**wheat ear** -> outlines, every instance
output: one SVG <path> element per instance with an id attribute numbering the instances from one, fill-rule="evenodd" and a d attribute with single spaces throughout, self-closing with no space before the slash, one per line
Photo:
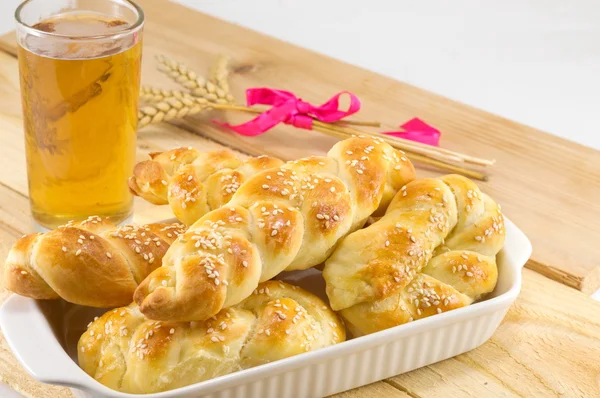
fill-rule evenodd
<path id="1" fill-rule="evenodd" d="M 149 103 L 156 103 L 164 100 L 168 98 L 192 98 L 191 94 L 187 92 L 179 90 L 173 90 L 163 89 L 147 86 L 142 86 L 140 89 L 140 97 L 144 102 Z"/>
<path id="2" fill-rule="evenodd" d="M 230 93 L 230 89 L 228 81 L 229 75 L 229 69 L 228 67 L 230 59 L 224 55 L 220 55 L 217 60 L 213 65 L 211 69 L 210 75 L 210 81 L 213 83 L 225 93 L 225 98 L 228 102 L 233 104 L 235 101 L 234 97 Z"/>
<path id="3" fill-rule="evenodd" d="M 211 108 L 216 104 L 212 104 L 204 98 L 190 97 L 177 98 L 171 97 L 154 104 L 148 105 L 140 108 L 138 112 L 138 129 L 149 124 L 158 123 L 176 118 L 181 118 L 187 115 L 196 114 Z"/>
<path id="4" fill-rule="evenodd" d="M 162 55 L 156 57 L 159 64 L 159 70 L 190 91 L 193 96 L 199 97 L 215 103 L 228 103 L 226 92 L 215 84 L 198 75 L 194 72 L 188 69 L 184 64 L 176 62 Z"/>

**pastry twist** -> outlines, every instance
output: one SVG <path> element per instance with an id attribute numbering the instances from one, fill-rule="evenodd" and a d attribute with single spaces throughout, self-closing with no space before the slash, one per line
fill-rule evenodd
<path id="1" fill-rule="evenodd" d="M 339 239 L 363 225 L 369 216 L 379 209 L 384 209 L 398 189 L 414 178 L 414 168 L 408 159 L 384 141 L 355 137 L 336 143 L 326 157 L 310 157 L 287 163 L 280 168 L 260 172 L 252 177 L 238 189 L 228 205 L 207 214 L 190 227 L 169 249 L 161 267 L 153 272 L 137 289 L 134 298 L 143 314 L 152 319 L 186 321 L 207 319 L 226 307 L 234 305 L 248 297 L 260 282 L 270 279 L 282 271 L 307 269 L 324 261 L 333 250 Z"/>
<path id="2" fill-rule="evenodd" d="M 382 218 L 367 228 L 353 233 L 345 238 L 326 262 L 323 272 L 328 296 L 333 309 L 340 312 L 353 335 L 363 335 L 468 305 L 494 289 L 497 279 L 496 255 L 503 246 L 505 235 L 503 219 L 499 206 L 488 196 L 482 193 L 473 182 L 459 175 L 448 175 L 437 179 L 419 179 L 407 184 L 396 196 Z"/>
<path id="3" fill-rule="evenodd" d="M 251 176 L 262 170 L 277 167 L 283 164 L 282 160 L 266 156 L 251 158 L 244 161 L 229 151 L 200 152 L 192 147 L 174 149 L 160 153 L 150 153 L 151 160 L 143 161 L 135 165 L 133 175 L 128 182 L 130 190 L 133 194 L 141 197 L 151 203 L 158 205 L 164 205 L 169 204 L 175 216 L 185 224 L 190 225 L 211 210 L 218 208 L 227 203 L 242 183 Z"/>
<path id="4" fill-rule="evenodd" d="M 17 241 L 10 250 L 3 271 L 4 284 L 7 289 L 21 295 L 37 299 L 61 299 L 77 304 L 96 307 L 114 307 L 130 303 L 137 285 L 153 270 L 161 265 L 163 257 L 170 245 L 183 230 L 182 224 L 150 224 L 142 226 L 125 226 L 117 227 L 108 220 L 97 217 L 91 217 L 84 221 L 76 223 L 71 222 L 50 232 L 26 235 Z"/>
<path id="5" fill-rule="evenodd" d="M 233 372 L 335 344 L 345 340 L 345 330 L 339 318 L 324 302 L 312 294 L 292 285 L 277 281 L 269 281 L 260 285 L 252 295 L 238 305 L 221 311 L 209 320 L 197 322 L 170 322 L 152 321 L 145 319 L 135 304 L 110 311 L 90 324 L 78 342 L 78 357 L 80 366 L 89 374 L 104 385 L 119 391 L 131 393 L 154 393 L 188 385 Z"/>

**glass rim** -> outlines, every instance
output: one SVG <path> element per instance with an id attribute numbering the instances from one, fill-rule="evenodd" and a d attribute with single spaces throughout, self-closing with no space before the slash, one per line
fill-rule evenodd
<path id="1" fill-rule="evenodd" d="M 73 40 L 98 40 L 116 38 L 134 33 L 140 29 L 143 25 L 145 20 L 145 15 L 142 8 L 132 0 L 121 0 L 121 1 L 130 5 L 134 8 L 137 14 L 137 21 L 129 27 L 121 31 L 99 35 L 85 36 L 79 36 L 67 35 L 58 33 L 41 31 L 27 24 L 21 20 L 21 12 L 23 8 L 34 1 L 40 1 L 38 0 L 25 0 L 17 7 L 14 14 L 14 18 L 18 27 L 23 29 L 29 33 L 39 37 L 58 38 Z"/>

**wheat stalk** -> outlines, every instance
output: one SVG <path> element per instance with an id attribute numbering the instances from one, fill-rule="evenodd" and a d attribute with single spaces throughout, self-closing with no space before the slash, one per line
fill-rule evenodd
<path id="1" fill-rule="evenodd" d="M 179 90 L 174 90 L 162 89 L 153 87 L 145 86 L 140 87 L 140 97 L 144 102 L 149 103 L 156 103 L 164 100 L 168 98 L 192 98 L 191 94 L 187 92 Z"/>
<path id="2" fill-rule="evenodd" d="M 234 99 L 223 88 L 188 69 L 184 64 L 176 62 L 162 55 L 156 57 L 159 64 L 159 70 L 164 73 L 177 83 L 188 89 L 193 96 L 203 98 L 211 102 L 225 104 L 230 102 L 229 98 Z"/>

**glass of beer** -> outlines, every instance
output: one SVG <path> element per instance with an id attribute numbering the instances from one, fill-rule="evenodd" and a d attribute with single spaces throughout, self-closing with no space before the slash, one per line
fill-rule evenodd
<path id="1" fill-rule="evenodd" d="M 127 180 L 134 166 L 141 57 L 142 29 L 145 18 L 140 7 L 128 0 L 27 0 L 18 7 L 15 13 L 17 28 L 18 52 L 30 202 L 33 219 L 42 227 L 53 228 L 70 220 L 79 220 L 94 215 L 110 217 L 116 224 L 131 217 L 133 199 L 128 189 Z"/>

